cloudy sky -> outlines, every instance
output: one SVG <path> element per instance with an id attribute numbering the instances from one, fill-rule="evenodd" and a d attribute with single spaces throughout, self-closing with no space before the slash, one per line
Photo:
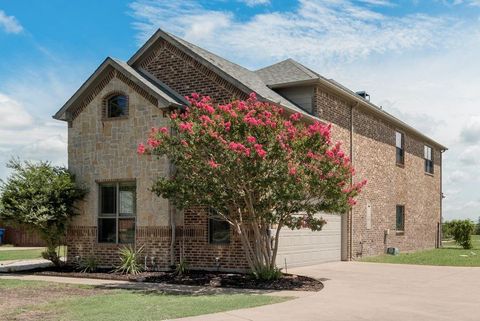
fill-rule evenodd
<path id="1" fill-rule="evenodd" d="M 379 0 L 313 0 L 309 1 L 253 0 L 170 1 L 154 0 L 122 1 L 118 0 L 50 1 L 0 0 L 0 178 L 5 178 L 8 172 L 4 165 L 12 156 L 35 160 L 49 160 L 58 165 L 66 164 L 66 124 L 50 118 L 103 60 L 107 55 L 126 60 L 159 26 L 248 68 L 255 69 L 289 57 L 294 58 L 329 78 L 333 78 L 354 90 L 368 90 L 372 101 L 448 147 L 449 151 L 444 156 L 444 191 L 447 197 L 444 204 L 444 215 L 447 219 L 468 217 L 476 220 L 480 215 L 480 120 L 480 0 L 405 0 L 401 1 Z"/>

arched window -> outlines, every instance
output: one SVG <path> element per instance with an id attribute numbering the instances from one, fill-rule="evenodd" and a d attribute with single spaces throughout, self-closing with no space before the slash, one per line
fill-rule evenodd
<path id="1" fill-rule="evenodd" d="M 124 117 L 128 115 L 128 97 L 125 95 L 120 94 L 116 94 L 107 98 L 106 105 L 106 114 L 108 118 Z"/>

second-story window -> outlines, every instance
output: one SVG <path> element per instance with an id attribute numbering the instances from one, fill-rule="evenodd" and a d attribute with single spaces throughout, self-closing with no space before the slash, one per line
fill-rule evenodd
<path id="1" fill-rule="evenodd" d="M 435 173 L 434 172 L 434 168 L 433 157 L 432 148 L 428 146 L 425 145 L 424 148 L 425 169 L 425 172 L 431 174 Z"/>
<path id="2" fill-rule="evenodd" d="M 124 117 L 128 115 L 128 97 L 125 95 L 120 94 L 116 94 L 109 97 L 106 102 L 106 113 L 108 118 L 111 118 Z"/>
<path id="3" fill-rule="evenodd" d="M 404 134 L 400 132 L 396 131 L 398 132 L 395 132 L 396 144 L 396 163 L 400 165 L 404 165 L 404 154 L 405 156 L 404 147 Z"/>

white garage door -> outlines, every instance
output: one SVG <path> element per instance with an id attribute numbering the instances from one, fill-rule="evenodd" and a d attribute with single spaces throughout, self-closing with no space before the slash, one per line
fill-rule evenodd
<path id="1" fill-rule="evenodd" d="M 308 229 L 292 230 L 283 227 L 280 233 L 279 247 L 277 257 L 277 266 L 285 269 L 285 264 L 287 268 L 294 267 L 312 265 L 327 262 L 341 260 L 341 215 L 335 215 L 323 214 L 322 217 L 328 222 L 324 226 L 321 231 L 313 232 Z"/>

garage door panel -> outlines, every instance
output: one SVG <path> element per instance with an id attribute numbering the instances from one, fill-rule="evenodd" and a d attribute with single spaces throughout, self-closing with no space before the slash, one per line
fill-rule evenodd
<path id="1" fill-rule="evenodd" d="M 314 232 L 308 229 L 293 230 L 283 229 L 280 233 L 279 247 L 277 257 L 277 265 L 280 267 L 293 267 L 310 265 L 333 261 L 339 261 L 341 258 L 341 219 L 340 215 L 320 215 L 328 222 L 321 231 Z"/>

